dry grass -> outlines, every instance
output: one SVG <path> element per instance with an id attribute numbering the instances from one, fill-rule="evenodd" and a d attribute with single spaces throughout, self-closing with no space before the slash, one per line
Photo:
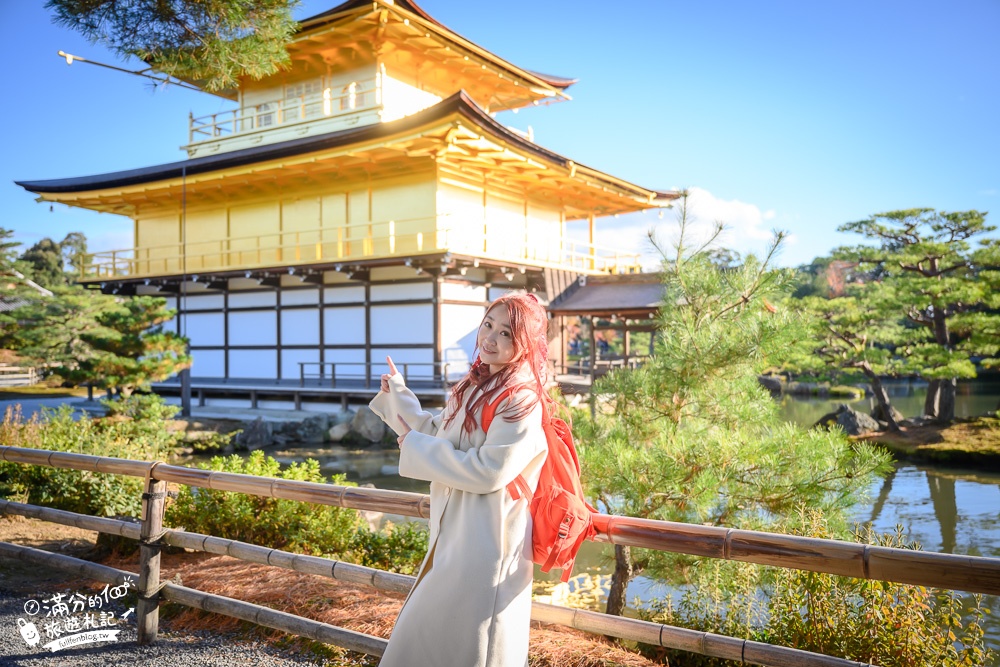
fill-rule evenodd
<path id="1" fill-rule="evenodd" d="M 384 638 L 388 637 L 403 600 L 403 596 L 282 569 L 204 553 L 163 553 L 161 564 L 161 578 L 200 590 L 250 602 Z M 596 636 L 571 629 L 532 623 L 530 667 L 651 667 L 656 663 Z M 291 653 L 307 652 L 318 659 L 325 658 L 330 666 L 373 665 L 377 662 L 266 628 L 257 629 L 237 619 L 168 604 L 164 608 L 165 626 L 174 631 L 254 632 Z M 0 517 L 0 540 L 81 557 L 94 555 L 96 533 L 16 516 Z M 32 592 L 65 587 L 66 573 L 43 570 L 31 564 L 5 563 L 0 570 L 0 585 Z M 138 572 L 138 554 L 110 554 L 99 561 L 106 565 L 134 572 Z"/>
<path id="2" fill-rule="evenodd" d="M 161 578 L 174 580 L 185 586 L 254 603 L 367 634 L 388 638 L 403 600 L 403 596 L 273 567 L 245 562 L 223 556 L 184 553 L 180 554 L 164 554 L 161 566 Z M 601 638 L 578 631 L 533 623 L 531 634 L 531 667 L 648 667 L 656 663 Z M 236 631 L 247 626 L 236 619 L 188 609 L 170 616 L 170 628 L 177 630 L 197 630 Z M 137 561 L 134 557 L 106 559 L 106 564 L 124 569 L 137 570 Z M 287 645 L 287 635 L 266 629 L 259 630 L 266 638 Z"/>

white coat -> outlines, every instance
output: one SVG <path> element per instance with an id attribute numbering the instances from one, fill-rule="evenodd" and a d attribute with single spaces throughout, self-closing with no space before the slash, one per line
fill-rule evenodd
<path id="1" fill-rule="evenodd" d="M 530 516 L 525 498 L 514 500 L 505 487 L 521 472 L 534 490 L 547 450 L 539 403 L 527 416 L 513 423 L 504 419 L 504 410 L 526 396 L 521 392 L 501 402 L 487 435 L 479 427 L 470 435 L 462 431 L 465 405 L 447 427 L 442 426 L 449 409 L 435 417 L 423 410 L 398 373 L 390 378 L 388 393 L 380 392 L 369 405 L 397 433 L 404 429 L 397 417 L 402 416 L 412 429 L 400 445 L 400 475 L 430 482 L 429 548 L 414 585 L 398 617 L 379 667 L 522 667 L 527 664 L 533 570 Z M 465 404 L 478 394 L 477 388 L 466 391 Z"/>

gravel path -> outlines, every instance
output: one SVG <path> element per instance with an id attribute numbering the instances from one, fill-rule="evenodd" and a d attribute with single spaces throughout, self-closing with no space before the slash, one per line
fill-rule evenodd
<path id="1" fill-rule="evenodd" d="M 160 632 L 154 646 L 139 646 L 136 641 L 136 629 L 134 613 L 109 630 L 120 630 L 117 641 L 88 645 L 51 652 L 42 645 L 52 640 L 44 634 L 45 610 L 31 617 L 25 611 L 25 604 L 32 598 L 23 594 L 0 589 L 0 665 L 31 667 L 94 667 L 146 665 L 186 667 L 197 666 L 294 667 L 323 665 L 324 660 L 292 655 L 290 651 L 281 651 L 263 642 L 217 633 L 182 633 Z M 32 619 L 43 637 L 32 647 L 23 639 L 17 621 Z M 124 605 L 109 606 L 118 616 L 125 612 Z M 35 598 L 49 599 L 50 593 Z"/>

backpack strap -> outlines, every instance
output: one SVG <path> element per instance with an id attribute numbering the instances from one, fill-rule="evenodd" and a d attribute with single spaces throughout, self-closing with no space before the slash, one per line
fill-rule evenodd
<path id="1" fill-rule="evenodd" d="M 490 426 L 496 414 L 497 409 L 501 401 L 512 396 L 519 387 L 510 387 L 502 392 L 495 400 L 485 405 L 482 411 L 481 421 L 484 432 L 488 432 Z M 515 501 L 524 496 L 530 504 L 533 495 L 529 486 L 522 474 L 519 474 L 514 480 L 507 485 L 507 489 Z"/>
<path id="2" fill-rule="evenodd" d="M 533 495 L 529 486 L 522 474 L 519 474 L 514 480 L 507 485 L 507 489 L 514 500 L 517 500 L 524 496 L 530 505 Z"/>
<path id="3" fill-rule="evenodd" d="M 483 408 L 481 418 L 481 424 L 484 432 L 488 432 L 500 403 L 503 400 L 510 397 L 518 387 L 511 387 L 506 389 L 492 402 L 486 404 Z"/>

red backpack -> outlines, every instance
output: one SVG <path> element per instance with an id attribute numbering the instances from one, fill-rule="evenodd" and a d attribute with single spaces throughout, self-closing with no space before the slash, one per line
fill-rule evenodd
<path id="1" fill-rule="evenodd" d="M 527 497 L 532 518 L 532 540 L 533 562 L 540 565 L 542 571 L 547 573 L 553 568 L 562 569 L 562 582 L 568 581 L 578 552 L 584 539 L 593 539 L 596 532 L 592 515 L 597 512 L 584 498 L 580 477 L 580 467 L 570 428 L 564 420 L 549 415 L 549 409 L 543 400 L 542 422 L 547 441 L 548 453 L 542 467 L 537 488 L 533 495 L 524 477 L 520 474 L 506 487 L 514 499 Z M 484 407 L 482 415 L 482 430 L 488 431 L 500 401 L 514 393 L 514 388 L 505 391 L 494 401 Z"/>

